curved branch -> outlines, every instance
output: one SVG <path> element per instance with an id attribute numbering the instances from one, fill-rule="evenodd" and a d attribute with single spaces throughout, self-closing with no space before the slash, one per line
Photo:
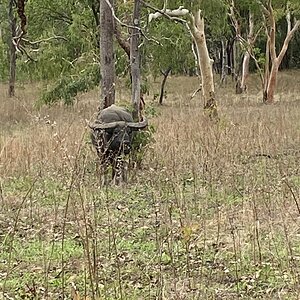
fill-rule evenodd
<path id="1" fill-rule="evenodd" d="M 62 36 L 53 36 L 51 37 L 35 41 L 30 41 L 27 39 L 23 38 L 22 40 L 27 43 L 31 45 L 35 45 L 45 42 L 47 42 L 54 39 L 57 40 L 61 40 L 68 41 L 68 39 Z"/>
<path id="2" fill-rule="evenodd" d="M 126 39 L 122 37 L 121 31 L 119 30 L 118 26 L 115 26 L 114 30 L 115 36 L 117 41 L 121 47 L 125 52 L 127 55 L 129 59 L 130 57 L 130 44 Z"/>
<path id="3" fill-rule="evenodd" d="M 156 44 L 160 44 L 159 41 L 156 40 L 152 38 L 148 38 L 141 28 L 137 26 L 127 24 L 123 22 L 116 16 L 114 8 L 109 1 L 110 0 L 103 0 L 106 2 L 110 9 L 112 13 L 113 18 L 122 26 L 125 27 L 132 29 L 134 29 L 138 30 L 141 34 L 146 40 L 155 42 Z M 141 3 L 145 3 L 144 2 L 140 0 Z"/>
<path id="4" fill-rule="evenodd" d="M 154 13 L 150 13 L 149 15 L 148 22 L 150 23 L 152 20 L 160 17 L 163 16 L 171 20 L 176 21 L 183 24 L 187 23 L 187 21 L 183 19 L 179 18 L 179 16 L 183 16 L 189 13 L 189 11 L 182 6 L 181 6 L 177 9 L 172 10 L 168 9 L 165 8 L 166 3 L 164 3 L 164 8 L 161 10 L 147 3 L 142 0 L 140 0 L 143 5 L 151 9 L 152 10 L 156 12 Z"/>

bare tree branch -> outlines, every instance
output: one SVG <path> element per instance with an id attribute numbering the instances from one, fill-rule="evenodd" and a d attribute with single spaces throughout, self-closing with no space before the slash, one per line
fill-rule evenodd
<path id="1" fill-rule="evenodd" d="M 129 59 L 130 56 L 130 43 L 123 37 L 122 36 L 121 32 L 118 27 L 118 26 L 115 25 L 114 32 L 116 38 L 118 42 L 121 47 L 125 52 L 127 55 Z"/>
<path id="2" fill-rule="evenodd" d="M 260 78 L 263 85 L 264 79 L 261 68 L 259 65 L 258 61 L 253 52 L 253 50 L 252 45 L 249 45 L 248 41 L 247 41 L 242 37 L 240 35 L 239 40 L 242 43 L 246 50 L 254 61 L 256 67 L 259 73 Z"/>
<path id="3" fill-rule="evenodd" d="M 197 88 L 192 94 L 190 98 L 191 101 L 196 95 L 196 94 L 202 90 L 202 86 L 200 83 L 200 87 Z"/>
<path id="4" fill-rule="evenodd" d="M 150 23 L 152 19 L 155 19 L 160 17 L 163 16 L 171 20 L 176 21 L 180 23 L 187 23 L 187 21 L 177 17 L 179 16 L 183 16 L 189 13 L 189 11 L 181 6 L 177 9 L 174 10 L 166 9 L 166 2 L 164 2 L 164 6 L 162 10 L 159 9 L 147 3 L 142 0 L 140 0 L 143 5 L 156 12 L 153 14 L 149 14 L 149 18 L 148 20 Z"/>
<path id="5" fill-rule="evenodd" d="M 277 57 L 275 45 L 275 39 L 276 31 L 275 33 L 276 27 L 276 23 L 274 13 L 274 11 L 271 4 L 271 1 L 269 1 L 268 7 L 270 23 L 269 33 L 270 41 L 270 53 L 271 59 L 273 62 L 276 58 Z"/>
<path id="6" fill-rule="evenodd" d="M 269 16 L 269 11 L 261 1 L 257 0 L 256 0 L 256 4 L 257 2 L 261 7 L 263 11 L 263 13 L 267 16 Z"/>
<path id="7" fill-rule="evenodd" d="M 21 45 L 22 44 L 17 45 L 14 43 L 15 46 L 17 50 L 18 51 L 20 52 L 28 58 L 28 60 L 32 61 L 33 62 L 38 62 L 35 59 L 30 56 L 25 47 Z"/>
<path id="8" fill-rule="evenodd" d="M 137 30 L 141 31 L 141 28 L 131 25 L 127 24 L 123 22 L 116 16 L 115 11 L 113 7 L 109 1 L 110 0 L 105 0 L 105 1 L 109 7 L 112 13 L 113 18 L 122 26 L 133 29 L 137 29 Z"/>
<path id="9" fill-rule="evenodd" d="M 291 30 L 291 18 L 290 11 L 288 10 L 286 15 L 287 25 L 287 32 L 288 34 Z"/>
<path id="10" fill-rule="evenodd" d="M 141 28 L 136 26 L 130 25 L 123 22 L 116 16 L 115 11 L 113 7 L 109 1 L 110 0 L 103 0 L 106 2 L 110 9 L 112 13 L 113 18 L 122 26 L 127 28 L 139 30 L 139 31 L 144 38 L 149 41 L 152 41 L 159 45 L 160 45 L 159 41 L 156 40 L 152 38 L 148 38 Z M 143 2 L 142 0 L 141 3 Z"/>
<path id="11" fill-rule="evenodd" d="M 56 20 L 65 22 L 70 25 L 73 21 L 72 17 L 69 16 L 65 14 L 51 9 L 47 7 L 42 7 L 40 8 L 44 11 L 47 11 L 47 17 Z"/>
<path id="12" fill-rule="evenodd" d="M 61 40 L 68 41 L 68 39 L 62 36 L 54 36 L 52 37 L 51 37 L 35 41 L 30 41 L 27 39 L 23 38 L 22 40 L 27 43 L 31 45 L 36 45 L 41 43 L 50 41 L 51 40 Z"/>
<path id="13" fill-rule="evenodd" d="M 288 25 L 288 27 L 289 31 L 288 31 L 286 36 L 281 50 L 277 58 L 278 58 L 279 63 L 281 62 L 285 54 L 288 47 L 289 43 L 293 36 L 296 30 L 298 30 L 298 29 L 300 25 L 300 20 L 297 20 L 294 25 L 292 29 L 291 30 L 291 25 Z"/>

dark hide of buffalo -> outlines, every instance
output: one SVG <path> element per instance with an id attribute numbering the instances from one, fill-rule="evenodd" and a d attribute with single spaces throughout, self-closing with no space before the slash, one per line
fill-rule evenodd
<path id="1" fill-rule="evenodd" d="M 112 178 L 115 183 L 118 183 L 122 181 L 126 181 L 125 163 L 122 157 L 130 153 L 134 133 L 138 130 L 144 129 L 148 124 L 147 119 L 145 119 L 141 122 L 134 122 L 131 114 L 126 109 L 112 104 L 111 106 L 102 110 L 97 117 L 95 123 L 90 124 L 91 132 L 91 137 L 92 143 L 96 149 L 98 156 L 100 159 L 102 170 L 105 176 L 105 184 L 107 180 L 107 171 L 109 166 L 112 165 Z"/>

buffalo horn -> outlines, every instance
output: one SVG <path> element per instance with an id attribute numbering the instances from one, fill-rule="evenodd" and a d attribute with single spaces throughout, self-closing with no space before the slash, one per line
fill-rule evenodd
<path id="1" fill-rule="evenodd" d="M 128 121 L 127 126 L 134 129 L 141 129 L 145 128 L 148 124 L 148 120 L 144 117 L 144 120 L 140 122 L 129 122 Z"/>
<path id="2" fill-rule="evenodd" d="M 119 122 L 102 123 L 96 123 L 96 122 L 92 124 L 89 125 L 90 128 L 95 130 L 96 129 L 109 129 L 114 128 L 118 126 L 125 126 L 126 122 L 122 121 L 117 121 Z"/>

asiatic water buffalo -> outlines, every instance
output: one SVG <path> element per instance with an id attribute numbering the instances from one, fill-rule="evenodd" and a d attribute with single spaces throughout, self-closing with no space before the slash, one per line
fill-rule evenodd
<path id="1" fill-rule="evenodd" d="M 90 124 L 91 132 L 91 139 L 94 146 L 100 159 L 103 174 L 106 182 L 107 180 L 107 172 L 110 165 L 112 166 L 112 179 L 115 183 L 119 183 L 121 181 L 126 181 L 125 162 L 124 164 L 123 156 L 129 154 L 131 150 L 132 142 L 135 131 L 143 129 L 149 124 L 145 117 L 142 122 L 134 122 L 132 115 L 125 108 L 114 105 L 111 105 L 100 112 L 94 122 Z"/>

